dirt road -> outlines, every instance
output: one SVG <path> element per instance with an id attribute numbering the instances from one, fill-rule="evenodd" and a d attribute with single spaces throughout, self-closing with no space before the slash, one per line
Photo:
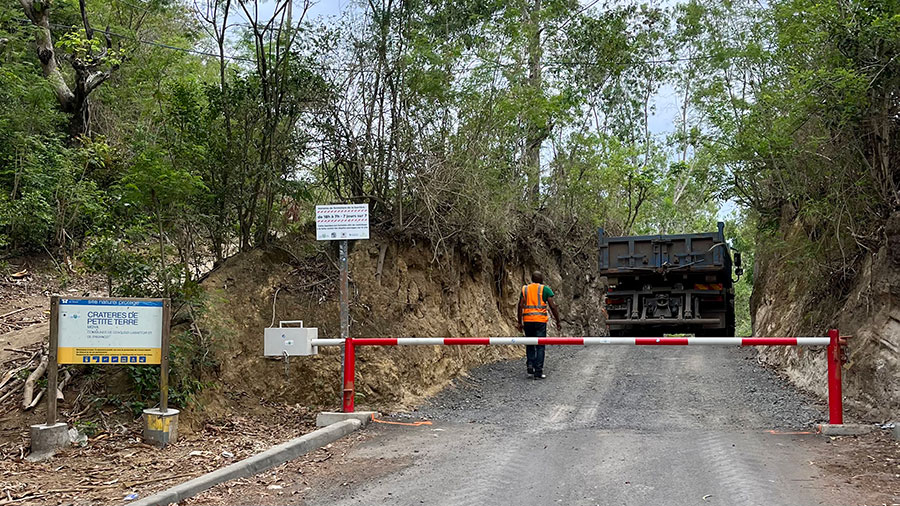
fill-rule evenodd
<path id="1" fill-rule="evenodd" d="M 482 367 L 413 414 L 389 419 L 407 423 L 428 418 L 432 425 L 374 424 L 363 441 L 351 445 L 340 459 L 331 460 L 327 472 L 280 478 L 278 495 L 263 501 L 278 504 L 342 505 L 387 503 L 405 505 L 431 504 L 454 505 L 510 504 L 521 505 L 574 504 L 632 505 L 662 504 L 695 505 L 772 505 L 865 504 L 865 493 L 823 473 L 816 461 L 826 458 L 831 448 L 827 437 L 795 433 L 807 431 L 825 416 L 824 407 L 794 390 L 756 363 L 751 350 L 707 347 L 681 348 L 592 347 L 548 349 L 547 380 L 537 381 L 526 378 L 523 361 L 504 362 Z M 261 498 L 234 496 L 228 500 L 259 502 Z"/>

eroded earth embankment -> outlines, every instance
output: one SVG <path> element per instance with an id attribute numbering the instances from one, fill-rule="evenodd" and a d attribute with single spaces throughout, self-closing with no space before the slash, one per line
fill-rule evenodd
<path id="1" fill-rule="evenodd" d="M 423 244 L 412 246 L 377 238 L 356 244 L 350 251 L 351 331 L 352 337 L 390 337 L 507 336 L 518 335 L 514 325 L 519 290 L 534 268 L 544 270 L 548 283 L 556 291 L 564 322 L 562 333 L 569 335 L 601 335 L 605 326 L 601 314 L 602 286 L 594 275 L 589 255 L 569 255 L 546 245 L 518 252 L 513 259 L 471 259 L 459 253 L 438 254 Z M 203 406 L 208 415 L 237 404 L 250 408 L 268 401 L 336 408 L 340 397 L 340 349 L 321 347 L 319 356 L 291 359 L 287 369 L 281 361 L 262 358 L 262 328 L 280 320 L 303 320 L 306 326 L 319 328 L 319 337 L 339 337 L 338 295 L 336 290 L 338 270 L 331 254 L 302 256 L 286 243 L 283 247 L 251 251 L 232 258 L 210 274 L 203 284 L 210 297 L 209 309 L 200 324 L 216 337 L 212 347 L 221 367 L 215 386 L 204 394 Z M 476 365 L 523 354 L 520 348 L 494 347 L 366 347 L 357 354 L 357 406 L 384 408 L 410 406 L 445 386 L 448 381 Z"/>
<path id="2" fill-rule="evenodd" d="M 867 421 L 886 421 L 900 413 L 900 331 L 900 214 L 896 211 L 888 221 L 886 227 L 887 244 L 866 254 L 847 289 L 832 290 L 823 296 L 823 286 L 797 273 L 797 269 L 790 269 L 786 258 L 777 254 L 765 254 L 765 248 L 759 248 L 763 253 L 758 256 L 751 309 L 754 319 L 754 336 L 825 335 L 827 328 L 838 328 L 842 335 L 852 336 L 847 347 L 848 354 L 843 376 L 845 402 Z M 787 347 L 760 350 L 762 359 L 780 369 L 796 384 L 823 397 L 826 393 L 826 358 L 824 349 L 804 349 Z M 799 232 L 797 227 L 782 230 L 782 238 Z"/>

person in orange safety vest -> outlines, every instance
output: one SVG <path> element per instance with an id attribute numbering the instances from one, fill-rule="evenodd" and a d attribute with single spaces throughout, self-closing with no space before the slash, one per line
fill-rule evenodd
<path id="1" fill-rule="evenodd" d="M 547 337 L 547 325 L 551 312 L 558 330 L 561 326 L 558 308 L 553 298 L 555 294 L 549 287 L 543 284 L 543 274 L 539 271 L 533 271 L 532 276 L 532 283 L 522 287 L 518 306 L 517 327 L 519 331 L 524 331 L 525 337 Z M 545 352 L 545 345 L 526 345 L 526 359 L 527 373 L 537 379 L 542 379 L 546 378 L 543 371 Z"/>

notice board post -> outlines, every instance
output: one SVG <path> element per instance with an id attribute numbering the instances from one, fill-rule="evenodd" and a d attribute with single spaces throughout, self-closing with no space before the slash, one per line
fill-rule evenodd
<path id="1" fill-rule="evenodd" d="M 48 378 L 47 391 L 47 404 L 46 425 L 49 426 L 55 425 L 57 421 L 57 399 L 56 392 L 58 388 L 58 335 L 59 299 L 58 295 L 51 297 L 51 309 L 50 314 L 51 320 L 49 342 Z"/>
<path id="2" fill-rule="evenodd" d="M 162 319 L 163 323 L 161 337 L 160 377 L 160 409 L 164 414 L 168 411 L 169 369 L 169 346 L 171 314 L 171 303 L 169 299 L 163 300 Z"/>
<path id="3" fill-rule="evenodd" d="M 46 424 L 31 425 L 29 429 L 31 444 L 31 452 L 26 459 L 30 461 L 38 461 L 53 456 L 57 450 L 69 445 L 68 425 L 64 423 L 57 423 L 57 401 L 56 392 L 58 388 L 58 334 L 59 296 L 52 296 L 51 303 L 50 344 L 47 370 L 48 374 L 47 390 L 46 391 L 47 403 Z"/>
<path id="4" fill-rule="evenodd" d="M 339 297 L 340 337 L 346 343 L 349 336 L 349 280 L 348 251 L 348 240 L 341 240 L 339 246 Z M 347 367 L 347 347 L 343 346 L 341 349 L 342 378 L 344 378 Z M 348 386 L 345 381 L 342 385 L 342 402 L 344 405 L 348 394 Z M 353 386 L 352 381 L 349 388 L 352 395 Z"/>
<path id="5" fill-rule="evenodd" d="M 339 204 L 333 205 L 316 206 L 316 232 L 317 240 L 335 240 L 340 241 L 339 246 L 339 289 L 340 337 L 346 342 L 350 338 L 349 323 L 349 291 L 348 240 L 369 239 L 369 213 L 367 204 Z M 347 400 L 351 399 L 351 406 L 355 388 L 353 378 L 342 374 L 344 380 L 342 386 L 342 406 L 347 406 Z M 345 345 L 342 349 L 342 369 L 347 372 L 347 349 Z"/>
<path id="6" fill-rule="evenodd" d="M 154 408 L 143 410 L 142 416 L 143 420 L 143 438 L 145 442 L 159 447 L 163 447 L 177 440 L 178 432 L 178 421 L 179 409 L 168 409 L 169 377 L 169 346 L 171 311 L 171 303 L 169 299 L 163 299 L 161 309 L 161 319 L 163 323 L 160 336 L 160 396 L 160 404 L 158 409 Z"/>

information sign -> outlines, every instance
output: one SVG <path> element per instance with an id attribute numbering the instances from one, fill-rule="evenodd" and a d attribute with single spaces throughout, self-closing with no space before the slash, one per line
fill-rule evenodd
<path id="1" fill-rule="evenodd" d="M 343 204 L 341 205 L 328 205 L 316 206 L 316 230 L 317 240 L 342 240 L 369 239 L 369 212 L 367 204 Z"/>
<path id="2" fill-rule="evenodd" d="M 139 365 L 160 364 L 163 344 L 163 299 L 86 299 L 60 298 L 58 322 L 58 364 L 91 364 L 110 365 L 133 364 Z"/>

